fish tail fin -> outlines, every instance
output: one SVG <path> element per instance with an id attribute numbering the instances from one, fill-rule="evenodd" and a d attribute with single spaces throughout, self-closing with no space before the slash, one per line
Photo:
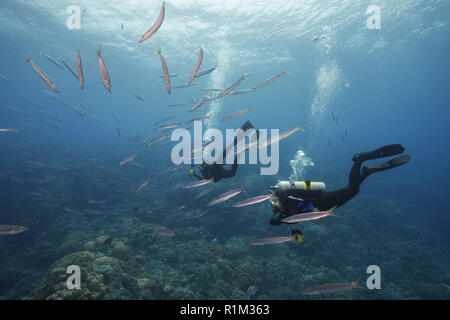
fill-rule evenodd
<path id="1" fill-rule="evenodd" d="M 336 216 L 333 211 L 333 210 L 337 208 L 337 206 L 335 206 L 330 209 L 328 211 L 331 216 Z"/>
<path id="2" fill-rule="evenodd" d="M 250 112 L 251 111 L 251 107 L 248 107 L 247 112 Z"/>
<path id="3" fill-rule="evenodd" d="M 247 78 L 248 75 L 244 73 L 243 74 L 242 76 L 244 79 Z"/>
<path id="4" fill-rule="evenodd" d="M 365 288 L 359 285 L 360 279 L 359 277 L 358 279 L 352 282 L 352 284 L 356 287 L 354 288 L 358 288 L 362 289 Z"/>
<path id="5" fill-rule="evenodd" d="M 80 55 L 80 46 L 78 46 L 78 55 Z"/>
<path id="6" fill-rule="evenodd" d="M 287 74 L 291 74 L 292 73 L 284 69 L 283 72 Z"/>
<path id="7" fill-rule="evenodd" d="M 300 131 L 305 132 L 305 130 L 300 127 L 302 126 L 298 125 L 297 127 L 299 130 Z"/>
<path id="8" fill-rule="evenodd" d="M 97 52 L 97 55 L 100 56 L 101 54 L 101 49 L 102 45 L 100 42 L 99 48 Z"/>
<path id="9" fill-rule="evenodd" d="M 32 61 L 31 60 L 30 55 L 28 51 L 26 51 L 26 55 L 25 60 L 28 62 Z"/>
<path id="10" fill-rule="evenodd" d="M 153 231 L 152 236 L 153 238 L 156 234 L 156 229 L 157 227 L 155 223 L 153 226 Z"/>
<path id="11" fill-rule="evenodd" d="M 159 46 L 156 53 L 159 55 L 161 55 L 162 51 L 160 47 Z"/>

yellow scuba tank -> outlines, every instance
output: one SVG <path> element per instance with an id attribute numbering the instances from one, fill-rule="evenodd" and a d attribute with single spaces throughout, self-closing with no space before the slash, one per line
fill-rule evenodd
<path id="1" fill-rule="evenodd" d="M 280 204 L 284 203 L 288 199 L 298 200 L 306 203 L 313 202 L 320 199 L 322 192 L 325 191 L 326 187 L 325 183 L 321 182 L 312 182 L 308 180 L 303 181 L 279 181 L 273 186 L 270 189 L 273 195 L 270 201 L 271 206 L 275 209 L 280 208 Z"/>
<path id="2" fill-rule="evenodd" d="M 289 193 L 293 191 L 302 191 L 302 190 L 306 191 L 310 190 L 311 191 L 325 191 L 326 187 L 325 183 L 323 182 L 312 182 L 308 180 L 304 180 L 306 181 L 278 181 L 276 185 L 274 185 L 271 189 L 274 193 L 279 194 Z"/>

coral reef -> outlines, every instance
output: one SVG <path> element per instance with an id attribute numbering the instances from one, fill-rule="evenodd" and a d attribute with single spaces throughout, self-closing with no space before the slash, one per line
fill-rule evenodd
<path id="1" fill-rule="evenodd" d="M 0 238 L 0 257 L 3 262 L 0 275 L 0 299 L 243 299 L 449 299 L 449 259 L 445 252 L 445 236 L 420 227 L 420 214 L 411 217 L 407 209 L 394 200 L 361 194 L 335 212 L 337 216 L 295 225 L 303 231 L 303 242 L 299 244 L 288 243 L 261 247 L 251 246 L 248 242 L 259 238 L 290 235 L 288 226 L 272 227 L 268 223 L 272 213 L 267 203 L 241 208 L 232 208 L 229 202 L 213 207 L 202 217 L 194 219 L 187 218 L 209 201 L 201 198 L 195 206 L 187 202 L 197 193 L 189 191 L 182 194 L 176 193 L 170 201 L 152 193 L 138 194 L 122 202 L 113 204 L 111 211 L 121 214 L 92 216 L 51 214 L 29 232 L 12 239 Z M 379 265 L 382 272 L 382 290 L 357 289 L 347 293 L 316 296 L 306 296 L 299 294 L 303 289 L 319 284 L 360 280 L 363 285 L 367 276 L 366 267 L 373 264 Z M 78 265 L 81 271 L 81 289 L 68 289 L 66 283 L 70 275 L 66 272 L 69 265 Z M 253 181 L 259 178 L 250 173 L 244 181 L 248 194 L 262 193 Z M 175 236 L 169 237 L 153 232 L 155 224 L 172 229 Z M 252 297 L 247 290 L 252 285 L 257 286 L 258 290 Z M 239 188 L 239 184 L 229 184 L 226 189 Z M 188 204 L 183 211 L 177 210 L 183 202 Z M 34 286 L 30 292 L 29 283 Z"/>

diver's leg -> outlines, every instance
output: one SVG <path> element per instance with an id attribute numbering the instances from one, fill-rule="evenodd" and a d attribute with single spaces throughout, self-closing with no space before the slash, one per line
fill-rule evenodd
<path id="1" fill-rule="evenodd" d="M 328 210 L 335 206 L 339 207 L 340 206 L 348 201 L 359 193 L 359 186 L 365 179 L 369 175 L 373 173 L 390 169 L 404 164 L 410 161 L 410 155 L 404 155 L 380 164 L 369 166 L 364 166 L 361 174 L 361 165 L 362 161 L 356 160 L 353 165 L 349 177 L 349 185 L 345 188 L 329 192 L 323 192 L 320 200 L 313 205 L 320 210 Z"/>
<path id="2" fill-rule="evenodd" d="M 237 172 L 238 164 L 238 156 L 236 156 L 234 160 L 234 162 L 230 170 L 224 169 L 223 168 L 221 176 L 224 178 L 229 178 L 235 176 L 236 172 Z"/>
<path id="3" fill-rule="evenodd" d="M 237 157 L 236 155 L 235 160 L 232 166 L 231 171 L 231 176 L 235 176 L 238 166 L 238 155 Z"/>
<path id="4" fill-rule="evenodd" d="M 348 186 L 348 187 L 328 192 L 323 192 L 321 198 L 317 203 L 313 203 L 314 207 L 315 207 L 321 211 L 325 211 L 330 209 L 334 207 L 339 207 L 351 199 L 359 193 L 359 188 L 355 188 Z"/>
<path id="5" fill-rule="evenodd" d="M 249 129 L 254 129 L 254 127 L 248 119 L 241 128 L 244 132 L 248 130 Z"/>
<path id="6" fill-rule="evenodd" d="M 247 121 L 241 128 L 244 132 L 250 129 L 255 129 L 253 125 L 252 125 L 250 121 Z M 259 140 L 259 129 L 256 129 L 257 140 Z"/>
<path id="7" fill-rule="evenodd" d="M 238 140 L 238 136 L 235 136 L 233 144 L 233 146 L 228 146 L 223 150 L 222 155 L 223 159 L 223 163 L 225 163 L 226 156 L 228 151 L 237 146 Z M 250 129 L 254 129 L 254 128 L 250 121 L 248 120 L 242 125 L 241 129 L 245 132 Z M 257 129 L 257 137 L 259 140 L 259 132 Z"/>
<path id="8" fill-rule="evenodd" d="M 349 183 L 347 187 L 333 191 L 327 192 L 323 192 L 321 197 L 318 203 L 314 203 L 315 207 L 322 211 L 331 209 L 335 206 L 339 207 L 359 193 L 359 187 L 361 183 L 364 179 L 360 173 L 361 169 L 361 161 L 355 161 L 351 169 L 349 176 Z"/>
<path id="9" fill-rule="evenodd" d="M 349 186 L 353 188 L 359 188 L 359 186 L 365 178 L 366 177 L 362 177 L 361 172 L 361 166 L 362 162 L 360 161 L 355 161 L 351 169 L 349 176 Z"/>
<path id="10" fill-rule="evenodd" d="M 391 144 L 393 145 L 388 145 L 384 146 L 372 151 L 368 152 L 364 152 L 355 154 L 352 159 L 354 161 L 359 161 L 363 162 L 363 161 L 381 158 L 396 155 L 401 153 L 405 150 L 403 146 L 400 144 Z"/>

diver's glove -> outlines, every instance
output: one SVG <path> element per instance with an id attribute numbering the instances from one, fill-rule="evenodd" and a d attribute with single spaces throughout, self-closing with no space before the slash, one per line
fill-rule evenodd
<path id="1" fill-rule="evenodd" d="M 297 229 L 293 229 L 295 230 L 292 230 L 292 235 L 294 236 L 294 240 L 292 241 L 296 244 L 299 244 L 303 242 L 303 235 L 301 231 L 302 230 Z"/>

